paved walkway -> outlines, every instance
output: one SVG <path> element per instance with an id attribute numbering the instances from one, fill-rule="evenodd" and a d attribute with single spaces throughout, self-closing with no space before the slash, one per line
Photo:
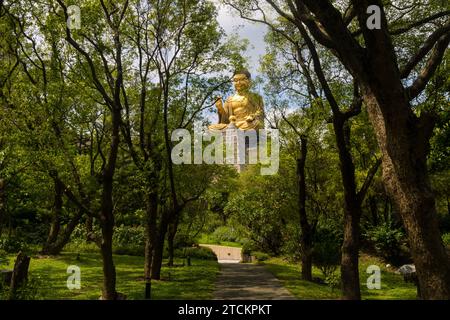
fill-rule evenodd
<path id="1" fill-rule="evenodd" d="M 280 281 L 271 274 L 264 266 L 252 264 L 236 263 L 220 263 L 220 273 L 217 280 L 213 299 L 220 300 L 295 300 L 296 298 L 285 289 Z"/>

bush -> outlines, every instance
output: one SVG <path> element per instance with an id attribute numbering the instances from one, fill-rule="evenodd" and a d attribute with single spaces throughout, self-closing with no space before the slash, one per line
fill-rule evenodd
<path id="1" fill-rule="evenodd" d="M 39 291 L 40 289 L 45 287 L 45 283 L 40 277 L 40 276 L 29 274 L 27 281 L 18 288 L 14 295 L 14 300 L 37 300 L 42 299 L 42 295 Z M 0 300 L 8 300 L 10 297 L 10 286 L 0 284 Z"/>
<path id="2" fill-rule="evenodd" d="M 7 256 L 7 252 L 1 249 L 0 250 L 0 270 L 2 266 L 3 265 L 7 265 L 9 261 L 8 262 Z"/>
<path id="3" fill-rule="evenodd" d="M 217 261 L 217 257 L 211 249 L 202 247 L 189 247 L 191 248 L 186 248 L 185 252 L 184 249 L 180 249 L 176 250 L 175 255 L 176 256 L 185 258 L 184 253 L 185 253 L 187 258 L 188 257 L 204 260 L 213 260 Z"/>
<path id="4" fill-rule="evenodd" d="M 401 255 L 401 247 L 404 242 L 404 234 L 401 229 L 393 227 L 391 223 L 385 223 L 371 229 L 367 231 L 365 235 L 368 240 L 373 244 L 378 254 L 379 254 L 383 257 L 389 261 L 394 261 L 399 259 Z"/>
<path id="5" fill-rule="evenodd" d="M 44 223 L 36 224 L 28 224 L 22 225 L 14 230 L 15 237 L 21 239 L 24 243 L 31 244 L 39 245 L 46 241 L 49 231 L 49 225 Z"/>
<path id="6" fill-rule="evenodd" d="M 446 233 L 442 235 L 442 238 L 443 242 L 446 246 L 450 246 L 450 233 Z"/>
<path id="7" fill-rule="evenodd" d="M 251 255 L 253 251 L 256 251 L 257 249 L 257 248 L 256 244 L 252 241 L 245 241 L 242 247 L 242 254 Z"/>
<path id="8" fill-rule="evenodd" d="M 287 258 L 289 262 L 294 263 L 300 261 L 302 256 L 301 233 L 300 226 L 294 225 L 287 225 L 286 230 L 284 233 L 284 243 L 282 249 L 282 254 Z"/>
<path id="9" fill-rule="evenodd" d="M 335 272 L 340 262 L 341 257 L 341 253 L 340 249 L 341 245 L 341 241 L 339 235 L 334 234 L 332 230 L 325 229 L 319 228 L 316 232 L 314 245 L 312 255 L 313 264 L 319 268 L 324 276 L 326 281 L 331 279 L 332 276 Z"/>
<path id="10" fill-rule="evenodd" d="M 113 240 L 114 245 L 122 247 L 131 246 L 139 246 L 143 247 L 145 244 L 145 240 L 144 227 L 140 226 L 133 227 L 131 226 L 126 226 L 122 225 L 114 229 Z"/>
<path id="11" fill-rule="evenodd" d="M 71 243 L 82 246 L 87 243 L 87 236 L 86 227 L 84 224 L 80 224 L 75 227 L 75 228 L 71 235 L 70 242 Z M 101 231 L 99 226 L 95 224 L 93 226 L 93 234 L 97 237 L 101 237 Z"/>
<path id="12" fill-rule="evenodd" d="M 144 255 L 145 241 L 145 231 L 144 227 L 140 226 L 132 227 L 134 226 L 126 226 L 122 225 L 115 228 L 113 236 L 113 253 L 120 255 L 131 255 L 140 256 Z"/>
<path id="13" fill-rule="evenodd" d="M 23 251 L 27 249 L 27 244 L 21 239 L 15 236 L 14 236 L 12 237 L 11 237 L 0 239 L 0 249 L 5 251 L 7 253 L 16 253 L 20 251 Z"/>
<path id="14" fill-rule="evenodd" d="M 113 253 L 119 255 L 141 256 L 144 256 L 145 252 L 144 251 L 145 248 L 142 246 L 131 245 L 125 246 L 123 245 L 113 246 Z"/>
<path id="15" fill-rule="evenodd" d="M 80 252 L 87 253 L 98 253 L 100 249 L 99 248 L 96 244 L 92 242 L 88 242 L 88 244 L 85 239 L 83 242 L 77 240 L 67 244 L 64 248 L 65 251 L 70 252 L 75 252 L 82 253 Z"/>
<path id="16" fill-rule="evenodd" d="M 220 226 L 222 227 L 218 227 L 212 234 L 211 237 L 215 242 L 219 243 L 223 241 L 226 242 L 241 242 L 240 234 L 239 233 L 235 228 L 226 226 Z"/>
<path id="17" fill-rule="evenodd" d="M 192 237 L 188 235 L 182 234 L 176 234 L 174 241 L 174 248 L 177 249 L 187 247 L 192 247 L 195 243 L 194 239 L 192 239 Z"/>
<path id="18" fill-rule="evenodd" d="M 334 291 L 335 289 L 339 288 L 341 284 L 341 280 L 339 275 L 337 272 L 333 272 L 329 274 L 328 274 L 325 279 L 326 284 Z"/>
<path id="19" fill-rule="evenodd" d="M 144 227 L 140 226 L 135 227 L 120 225 L 122 226 L 115 227 L 113 235 L 113 254 L 126 255 L 143 256 L 144 254 L 145 240 Z M 96 244 L 86 241 L 87 236 L 84 225 L 78 225 L 74 230 L 71 237 L 71 242 L 65 246 L 65 250 L 68 251 L 88 252 L 90 253 L 100 251 Z M 100 231 L 97 226 L 94 226 L 93 232 L 100 237 Z"/>
<path id="20" fill-rule="evenodd" d="M 252 254 L 257 260 L 258 261 L 260 262 L 268 260 L 270 257 L 269 255 L 263 252 L 255 251 L 257 252 L 253 252 Z"/>

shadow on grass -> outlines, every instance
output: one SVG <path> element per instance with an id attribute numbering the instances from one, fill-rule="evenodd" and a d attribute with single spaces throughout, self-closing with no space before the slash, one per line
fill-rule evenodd
<path id="1" fill-rule="evenodd" d="M 385 267 L 384 263 L 379 259 L 371 256 L 363 255 L 360 259 L 360 284 L 362 299 L 371 299 L 392 300 L 403 299 L 401 300 L 416 299 L 416 288 L 414 284 L 403 282 L 403 277 L 392 270 Z M 299 299 L 339 299 L 340 295 L 339 289 L 332 290 L 329 286 L 312 282 L 301 280 L 301 267 L 300 263 L 296 264 L 289 263 L 281 258 L 273 258 L 265 262 L 266 268 L 282 281 L 284 286 Z M 376 265 L 380 267 L 381 273 L 381 289 L 377 290 L 375 289 L 369 290 L 367 287 L 367 279 L 371 274 L 366 273 L 367 267 L 371 265 Z M 323 277 L 317 268 L 313 268 L 313 277 Z"/>
<path id="2" fill-rule="evenodd" d="M 58 256 L 39 257 L 35 256 L 30 261 L 30 275 L 39 278 L 38 299 L 61 300 L 70 299 L 95 300 L 100 298 L 103 282 L 102 261 L 99 253 L 90 253 L 64 252 Z M 152 280 L 152 298 L 157 300 L 164 299 L 211 299 L 214 285 L 218 272 L 219 266 L 216 261 L 192 259 L 192 266 L 182 266 L 182 259 L 176 259 L 176 267 L 168 267 L 164 264 L 161 271 L 162 281 Z M 117 276 L 116 281 L 117 291 L 126 294 L 128 299 L 144 299 L 145 281 L 143 281 L 144 258 L 139 256 L 114 255 Z M 68 290 L 67 285 L 68 274 L 66 268 L 71 265 L 79 266 L 81 270 L 81 290 Z"/>

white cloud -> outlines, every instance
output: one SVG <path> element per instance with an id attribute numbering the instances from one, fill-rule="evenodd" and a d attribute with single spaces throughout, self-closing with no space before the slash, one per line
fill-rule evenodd
<path id="1" fill-rule="evenodd" d="M 237 33 L 242 39 L 248 39 L 250 44 L 250 45 L 245 55 L 250 58 L 249 65 L 250 63 L 250 72 L 254 75 L 258 74 L 259 62 L 260 57 L 265 53 L 265 48 L 264 37 L 267 31 L 267 27 L 259 23 L 254 23 L 244 19 L 242 19 L 234 9 L 222 5 L 218 5 L 219 9 L 218 17 L 218 21 L 226 33 L 229 34 Z"/>

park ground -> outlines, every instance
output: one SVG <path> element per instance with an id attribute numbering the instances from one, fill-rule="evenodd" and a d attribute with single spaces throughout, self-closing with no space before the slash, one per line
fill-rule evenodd
<path id="1" fill-rule="evenodd" d="M 32 280 L 32 289 L 25 298 L 34 299 L 69 299 L 94 300 L 99 298 L 101 294 L 102 278 L 102 268 L 100 254 L 92 252 L 81 253 L 75 252 L 64 252 L 58 256 L 45 256 L 33 255 L 30 264 L 30 276 Z M 165 299 L 175 299 L 186 300 L 195 299 L 206 300 L 213 299 L 224 284 L 220 281 L 221 271 L 224 267 L 214 260 L 192 259 L 191 266 L 187 266 L 182 259 L 175 259 L 175 267 L 167 267 L 166 260 L 162 269 L 161 280 L 152 280 L 152 299 L 160 300 Z M 362 294 L 362 299 L 416 299 L 416 290 L 413 284 L 404 282 L 402 277 L 376 257 L 361 254 L 360 261 L 360 279 Z M 280 281 L 282 285 L 297 299 L 339 299 L 340 292 L 338 288 L 333 288 L 324 284 L 309 282 L 300 279 L 301 267 L 299 263 L 292 263 L 281 257 L 272 257 L 265 261 L 252 264 L 256 268 L 263 267 Z M 127 299 L 143 299 L 144 285 L 143 272 L 144 258 L 139 256 L 114 255 L 117 272 L 117 291 L 127 295 Z M 366 272 L 368 265 L 378 265 L 381 269 L 381 290 L 368 290 L 366 284 L 367 279 L 370 275 Z M 81 289 L 69 290 L 66 285 L 68 275 L 67 270 L 68 265 L 78 265 L 81 270 Z M 313 268 L 313 276 L 317 278 L 323 277 L 318 269 Z M 264 277 L 255 277 L 256 281 L 264 282 Z M 14 256 L 10 255 L 10 265 L 14 263 Z M 256 288 L 259 283 L 252 283 Z"/>

